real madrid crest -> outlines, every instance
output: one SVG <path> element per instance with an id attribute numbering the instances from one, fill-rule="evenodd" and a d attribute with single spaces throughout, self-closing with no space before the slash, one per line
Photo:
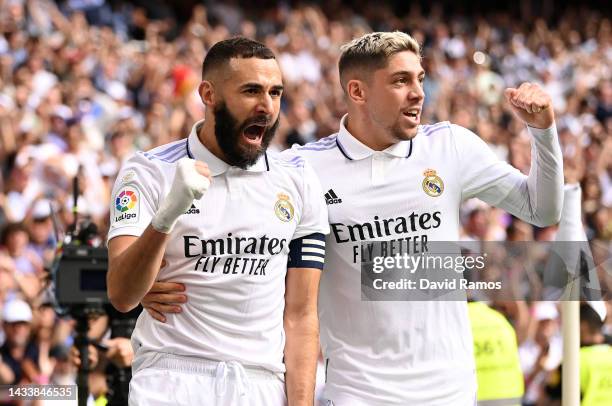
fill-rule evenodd
<path id="1" fill-rule="evenodd" d="M 294 208 L 289 199 L 291 198 L 287 195 L 282 193 L 277 194 L 278 199 L 275 204 L 274 209 L 276 215 L 281 221 L 288 222 L 292 220 L 294 216 Z"/>
<path id="2" fill-rule="evenodd" d="M 444 189 L 444 184 L 441 178 L 437 175 L 435 170 L 431 169 L 427 169 L 424 173 L 425 177 L 422 183 L 423 191 L 428 195 L 434 197 L 438 197 L 443 193 Z"/>

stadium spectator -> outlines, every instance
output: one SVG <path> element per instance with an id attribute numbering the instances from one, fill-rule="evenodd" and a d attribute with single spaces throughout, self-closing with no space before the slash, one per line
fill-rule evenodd
<path id="1" fill-rule="evenodd" d="M 144 150 L 185 137 L 194 122 L 204 116 L 196 91 L 201 62 L 211 44 L 239 33 L 266 43 L 280 58 L 286 85 L 279 129 L 270 149 L 281 151 L 294 143 L 304 143 L 337 131 L 339 119 L 346 111 L 336 69 L 340 45 L 369 31 L 397 29 L 411 33 L 423 45 L 426 97 L 422 123 L 450 120 L 479 134 L 498 155 L 526 173 L 531 165 L 529 138 L 520 127 L 500 98 L 499 89 L 527 81 L 539 82 L 553 95 L 566 167 L 575 168 L 574 181 L 581 183 L 584 221 L 604 288 L 612 289 L 609 260 L 612 231 L 612 27 L 610 16 L 590 4 L 549 6 L 526 2 L 501 10 L 489 5 L 484 9 L 436 4 L 424 7 L 413 1 L 408 8 L 399 1 L 367 6 L 362 2 L 278 3 L 250 6 L 242 2 L 211 6 L 189 2 L 97 1 L 95 7 L 84 7 L 88 2 L 31 0 L 0 2 L 0 231 L 12 223 L 25 223 L 28 233 L 15 231 L 12 255 L 4 248 L 0 254 L 0 307 L 17 297 L 31 301 L 40 291 L 40 271 L 50 258 L 53 241 L 50 218 L 41 214 L 42 198 L 49 198 L 60 212 L 60 227 L 65 230 L 72 222 L 71 180 L 82 164 L 80 214 L 91 217 L 101 231 L 107 230 L 109 192 L 122 163 L 134 150 Z M 466 237 L 500 240 L 550 240 L 556 229 L 539 230 L 493 208 L 475 210 L 467 202 L 462 210 Z M 66 321 L 52 326 L 54 336 L 67 327 Z M 68 374 L 59 351 L 56 368 Z M 603 329 L 612 333 L 611 317 Z M 39 324 L 30 327 L 38 337 Z M 0 340 L 8 333 L 2 325 Z"/>

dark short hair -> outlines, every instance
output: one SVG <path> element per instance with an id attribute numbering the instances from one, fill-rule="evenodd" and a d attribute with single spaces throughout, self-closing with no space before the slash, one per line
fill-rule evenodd
<path id="1" fill-rule="evenodd" d="M 604 324 L 597 312 L 589 305 L 586 303 L 581 303 L 580 308 L 580 321 L 587 325 L 591 333 L 600 332 Z"/>
<path id="2" fill-rule="evenodd" d="M 16 233 L 21 232 L 27 233 L 28 231 L 24 223 L 20 222 L 12 222 L 14 223 L 9 223 L 4 226 L 0 233 L 0 245 L 6 246 L 9 236 Z"/>
<path id="3" fill-rule="evenodd" d="M 275 55 L 268 47 L 261 43 L 244 37 L 236 37 L 224 40 L 215 43 L 209 50 L 204 60 L 202 67 L 202 79 L 213 70 L 217 69 L 227 63 L 233 58 L 247 58 L 270 59 L 275 59 Z"/>

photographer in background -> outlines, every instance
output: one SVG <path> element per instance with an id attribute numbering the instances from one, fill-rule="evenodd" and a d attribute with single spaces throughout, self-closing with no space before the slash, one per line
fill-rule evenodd
<path id="1" fill-rule="evenodd" d="M 88 347 L 90 371 L 89 378 L 89 390 L 96 402 L 103 396 L 107 401 L 106 406 L 122 406 L 127 404 L 129 385 L 131 377 L 131 366 L 134 355 L 130 340 L 131 333 L 141 309 L 139 306 L 131 312 L 124 314 L 117 311 L 107 304 L 104 309 L 106 314 L 90 320 L 90 325 L 88 336 L 91 343 Z M 71 350 L 71 361 L 74 366 L 80 367 L 80 353 L 74 345 Z"/>

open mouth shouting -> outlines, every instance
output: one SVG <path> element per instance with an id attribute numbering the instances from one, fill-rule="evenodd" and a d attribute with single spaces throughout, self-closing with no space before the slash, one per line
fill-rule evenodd
<path id="1" fill-rule="evenodd" d="M 254 123 L 246 126 L 242 132 L 242 136 L 247 144 L 255 146 L 260 146 L 262 142 L 263 137 L 267 128 L 267 124 L 261 123 Z"/>

